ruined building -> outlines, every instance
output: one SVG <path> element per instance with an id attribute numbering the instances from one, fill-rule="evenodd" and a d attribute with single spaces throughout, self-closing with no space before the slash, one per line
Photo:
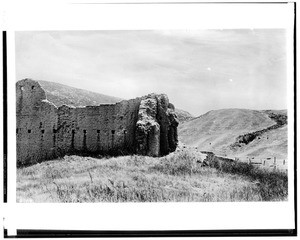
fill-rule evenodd
<path id="1" fill-rule="evenodd" d="M 16 105 L 17 127 L 16 131 L 17 135 L 17 161 L 19 166 L 36 163 L 49 159 L 53 159 L 67 154 L 80 153 L 118 153 L 137 154 L 153 156 L 160 156 L 165 155 L 175 150 L 177 145 L 177 131 L 178 121 L 174 111 L 174 107 L 169 101 L 167 96 L 163 94 L 150 94 L 146 96 L 134 99 L 121 101 L 115 104 L 105 104 L 97 106 L 73 107 L 64 105 L 57 107 L 46 99 L 46 94 L 38 82 L 30 79 L 24 79 L 16 83 L 16 91 L 17 101 Z"/>

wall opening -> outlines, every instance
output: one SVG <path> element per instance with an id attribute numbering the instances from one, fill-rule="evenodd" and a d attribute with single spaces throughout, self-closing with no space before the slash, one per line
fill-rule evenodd
<path id="1" fill-rule="evenodd" d="M 86 130 L 83 130 L 84 135 L 83 138 L 83 149 L 86 150 L 87 149 L 86 140 Z"/>
<path id="2" fill-rule="evenodd" d="M 97 133 L 97 151 L 100 151 L 100 131 L 98 128 Z"/>
<path id="3" fill-rule="evenodd" d="M 75 135 L 75 131 L 73 128 L 72 133 L 71 144 L 71 148 L 74 149 L 74 139 Z"/>
<path id="4" fill-rule="evenodd" d="M 28 129 L 28 133 L 31 133 L 31 129 Z"/>
<path id="5" fill-rule="evenodd" d="M 126 138 L 127 130 L 125 130 L 123 131 L 124 135 L 124 142 L 126 148 Z"/>
<path id="6" fill-rule="evenodd" d="M 57 130 L 53 129 L 53 145 L 54 149 L 56 145 L 56 131 Z"/>
<path id="7" fill-rule="evenodd" d="M 113 149 L 114 145 L 114 138 L 115 130 L 111 130 L 112 135 L 111 146 Z"/>

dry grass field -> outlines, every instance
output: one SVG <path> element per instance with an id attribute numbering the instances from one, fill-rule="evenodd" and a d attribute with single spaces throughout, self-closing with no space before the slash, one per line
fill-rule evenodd
<path id="1" fill-rule="evenodd" d="M 277 172 L 265 172 L 245 163 L 230 163 L 222 162 L 215 158 L 210 161 L 210 166 L 202 167 L 200 162 L 200 157 L 196 151 L 182 150 L 173 153 L 165 157 L 155 158 L 140 156 L 101 157 L 67 156 L 59 159 L 17 169 L 17 202 L 145 202 L 188 202 L 192 201 L 201 202 L 207 201 L 211 202 L 218 201 L 280 201 L 287 200 L 287 175 Z"/>

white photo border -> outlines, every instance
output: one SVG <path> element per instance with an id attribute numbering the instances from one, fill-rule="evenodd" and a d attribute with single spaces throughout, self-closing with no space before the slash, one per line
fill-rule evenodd
<path id="1" fill-rule="evenodd" d="M 70 2 L 64 1 L 45 1 L 41 3 L 37 1 L 14 1 L 7 2 L 4 22 L 7 32 L 8 72 L 8 154 L 8 202 L 4 210 L 5 222 L 5 228 L 14 234 L 16 229 L 45 229 L 68 230 L 174 230 L 206 230 L 289 229 L 295 229 L 294 188 L 294 165 L 292 160 L 289 161 L 289 196 L 288 201 L 284 202 L 194 203 L 104 203 L 83 204 L 16 203 L 16 143 L 15 128 L 16 124 L 15 105 L 15 74 L 14 35 L 15 31 L 74 30 L 106 30 L 197 29 L 283 28 L 287 30 L 288 86 L 288 153 L 289 159 L 294 158 L 294 57 L 293 53 L 294 15 L 294 3 L 271 3 L 267 4 L 249 3 L 214 3 L 208 4 L 202 3 L 158 4 L 152 3 L 146 4 L 81 4 L 77 1 Z"/>

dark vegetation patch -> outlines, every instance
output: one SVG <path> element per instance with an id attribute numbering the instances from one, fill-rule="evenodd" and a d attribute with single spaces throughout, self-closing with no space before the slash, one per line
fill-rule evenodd
<path id="1" fill-rule="evenodd" d="M 273 130 L 281 127 L 287 124 L 287 115 L 284 114 L 274 113 L 270 111 L 266 111 L 269 117 L 270 118 L 276 122 L 277 123 L 273 125 L 264 129 L 253 132 L 248 133 L 241 135 L 237 137 L 235 143 L 234 143 L 229 146 L 233 149 L 239 147 L 241 147 L 248 144 L 257 138 L 258 138 L 263 134 L 271 130 Z"/>

